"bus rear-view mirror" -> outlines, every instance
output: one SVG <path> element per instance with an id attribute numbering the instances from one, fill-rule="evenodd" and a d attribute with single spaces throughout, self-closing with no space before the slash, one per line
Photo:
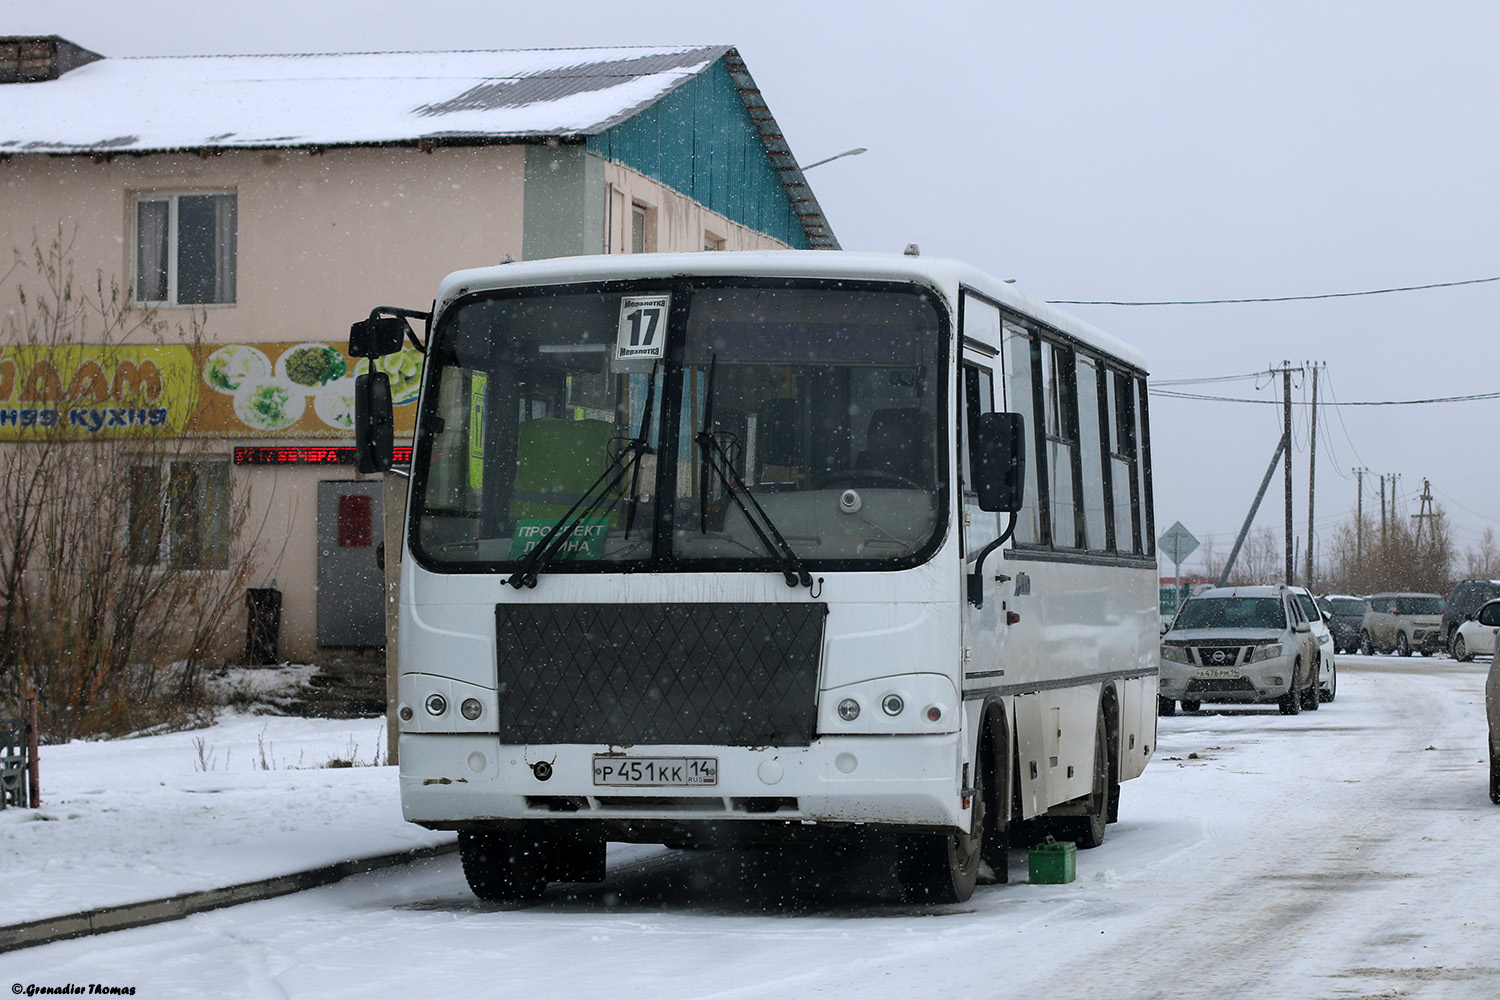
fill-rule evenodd
<path id="1" fill-rule="evenodd" d="M 404 317 L 378 316 L 356 322 L 351 326 L 349 338 L 349 355 L 358 358 L 375 358 L 395 353 L 401 350 L 409 328 Z"/>
<path id="2" fill-rule="evenodd" d="M 394 433 L 392 400 L 388 375 L 383 372 L 368 372 L 356 375 L 354 396 L 356 453 L 356 466 L 361 473 L 386 472 L 393 464 Z"/>
<path id="3" fill-rule="evenodd" d="M 980 508 L 986 511 L 1013 512 L 1020 510 L 1024 497 L 1025 465 L 1025 422 L 1022 415 L 1014 413 L 989 412 L 980 414 L 975 432 L 975 447 L 971 455 L 972 472 Z"/>

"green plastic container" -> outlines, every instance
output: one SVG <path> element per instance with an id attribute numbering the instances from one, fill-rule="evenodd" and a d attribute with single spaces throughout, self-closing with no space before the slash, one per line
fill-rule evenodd
<path id="1" fill-rule="evenodd" d="M 1076 877 L 1076 845 L 1070 841 L 1037 845 L 1029 849 L 1029 881 L 1034 884 L 1060 884 L 1072 882 Z"/>

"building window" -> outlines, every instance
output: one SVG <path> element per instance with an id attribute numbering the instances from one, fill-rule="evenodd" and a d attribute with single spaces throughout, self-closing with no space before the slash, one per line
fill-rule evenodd
<path id="1" fill-rule="evenodd" d="M 131 466 L 127 488 L 127 550 L 130 563 L 140 565 L 164 564 L 177 569 L 224 569 L 228 567 L 230 496 L 230 467 L 228 462 L 178 460 L 160 464 L 139 464 Z"/>
<path id="2" fill-rule="evenodd" d="M 635 253 L 655 252 L 657 243 L 656 234 L 656 209 L 636 201 L 632 204 L 631 217 L 631 243 L 630 252 Z"/>
<path id="3" fill-rule="evenodd" d="M 234 303 L 236 299 L 237 243 L 237 196 L 232 193 L 139 194 L 135 200 L 135 302 L 154 305 L 197 305 Z"/>
<path id="4" fill-rule="evenodd" d="M 703 249 L 706 251 L 721 251 L 725 250 L 726 239 L 705 229 L 703 241 Z"/>

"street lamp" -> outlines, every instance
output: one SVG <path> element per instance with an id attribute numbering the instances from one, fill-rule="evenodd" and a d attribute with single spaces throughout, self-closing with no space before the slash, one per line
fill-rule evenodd
<path id="1" fill-rule="evenodd" d="M 867 148 L 859 147 L 844 151 L 809 164 L 803 165 L 800 169 L 804 172 L 815 167 L 844 157 L 858 155 L 867 152 Z"/>

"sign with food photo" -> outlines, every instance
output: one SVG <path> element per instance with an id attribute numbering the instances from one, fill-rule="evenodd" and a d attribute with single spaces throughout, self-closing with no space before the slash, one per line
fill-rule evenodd
<path id="1" fill-rule="evenodd" d="M 0 440 L 20 440 L 59 429 L 73 437 L 135 437 L 166 433 L 219 437 L 352 437 L 355 363 L 340 346 L 316 341 L 225 345 L 71 346 L 46 350 L 10 347 L 0 351 Z M 421 372 L 422 354 L 410 348 L 375 362 L 390 377 L 397 433 L 411 433 Z"/>

